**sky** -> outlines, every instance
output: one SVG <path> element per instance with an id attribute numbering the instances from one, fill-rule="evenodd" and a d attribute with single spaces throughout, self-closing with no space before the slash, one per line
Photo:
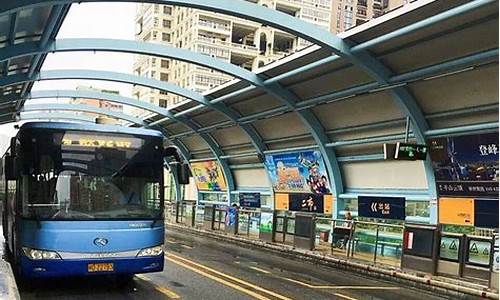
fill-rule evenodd
<path id="1" fill-rule="evenodd" d="M 135 29 L 134 19 L 135 15 L 135 4 L 131 3 L 86 3 L 78 4 L 74 3 L 71 8 L 56 38 L 109 38 L 133 40 Z M 113 71 L 127 73 L 132 73 L 134 55 L 118 53 L 92 52 L 69 52 L 67 53 L 49 53 L 41 70 L 72 69 L 89 69 Z M 131 96 L 132 85 L 101 81 L 79 80 L 53 80 L 34 83 L 33 90 L 74 89 L 79 85 L 86 85 L 98 88 L 118 90 L 125 96 Z M 14 127 L 15 123 L 0 125 L 0 153 L 3 154 L 8 146 L 10 138 L 15 135 L 17 131 Z"/>

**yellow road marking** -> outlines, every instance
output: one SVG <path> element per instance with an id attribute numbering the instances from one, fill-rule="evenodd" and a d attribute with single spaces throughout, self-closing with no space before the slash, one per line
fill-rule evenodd
<path id="1" fill-rule="evenodd" d="M 335 296 L 345 299 L 350 300 L 360 300 L 356 298 L 355 298 L 345 295 L 338 293 L 334 293 Z"/>
<path id="2" fill-rule="evenodd" d="M 370 286 L 356 286 L 358 285 L 350 286 L 346 286 L 324 285 L 313 285 L 300 281 L 288 278 L 284 278 L 285 280 L 296 283 L 303 286 L 313 289 L 347 289 L 368 290 L 392 290 L 401 289 L 398 287 Z"/>
<path id="3" fill-rule="evenodd" d="M 211 279 L 215 281 L 230 287 L 237 290 L 241 292 L 249 295 L 257 299 L 262 300 L 272 300 L 269 298 L 267 298 L 261 295 L 240 286 L 220 278 L 212 275 L 188 265 L 181 262 L 175 260 L 171 258 L 167 257 L 166 259 L 171 262 L 178 265 L 190 270 L 201 275 Z"/>
<path id="4" fill-rule="evenodd" d="M 180 299 L 180 296 L 174 292 L 170 290 L 160 286 L 158 286 L 154 289 L 160 292 L 165 295 L 171 299 Z"/>
<path id="5" fill-rule="evenodd" d="M 174 292 L 164 287 L 156 285 L 152 280 L 148 278 L 143 275 L 134 275 L 138 278 L 144 281 L 146 281 L 153 285 L 154 285 L 155 290 L 167 296 L 168 298 L 173 299 L 180 299 L 180 296 Z"/>
<path id="6" fill-rule="evenodd" d="M 181 244 L 181 248 L 182 247 L 189 249 L 193 249 L 193 247 L 187 245 Z"/>
<path id="7" fill-rule="evenodd" d="M 198 267 L 209 271 L 213 273 L 226 278 L 234 281 L 242 285 L 249 287 L 277 298 L 283 300 L 292 300 L 292 299 L 276 293 L 265 289 L 261 287 L 231 276 L 213 269 L 195 262 L 176 255 L 170 253 L 166 256 L 180 260 Z"/>
<path id="8" fill-rule="evenodd" d="M 252 269 L 262 273 L 269 274 L 272 272 L 266 271 L 268 270 L 260 269 L 261 268 L 251 266 L 250 269 Z"/>

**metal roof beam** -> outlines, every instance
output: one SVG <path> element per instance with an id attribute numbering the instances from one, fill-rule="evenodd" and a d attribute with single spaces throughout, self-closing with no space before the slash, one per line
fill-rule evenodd
<path id="1" fill-rule="evenodd" d="M 198 93 L 169 83 L 153 79 L 129 74 L 115 72 L 91 70 L 52 70 L 50 71 L 42 71 L 30 77 L 20 74 L 13 75 L 6 78 L 0 78 L 0 87 L 27 81 L 73 79 L 104 80 L 138 85 L 161 90 L 187 98 L 209 107 L 219 112 L 224 115 L 233 122 L 237 123 L 239 116 L 237 112 L 221 104 L 210 104 L 209 99 Z M 252 126 L 241 124 L 240 127 L 254 145 L 259 153 L 267 148 L 266 147 L 260 136 Z M 165 109 L 164 114 L 172 119 L 179 119 L 184 117 L 173 115 Z M 156 123 L 150 126 L 160 125 Z"/>
<path id="2" fill-rule="evenodd" d="M 138 118 L 134 117 L 118 112 L 113 111 L 84 105 L 70 104 L 38 104 L 34 105 L 27 105 L 22 108 L 21 112 L 48 111 L 66 111 L 85 112 L 108 116 L 118 119 L 124 120 L 128 122 L 143 126 L 147 124 L 142 120 Z"/>
<path id="3" fill-rule="evenodd" d="M 112 94 L 88 91 L 54 90 L 48 90 L 46 91 L 34 91 L 30 93 L 27 98 L 31 100 L 49 98 L 55 98 L 59 97 L 70 98 L 83 98 L 103 100 L 116 103 L 132 106 L 153 112 L 157 114 L 176 120 L 197 133 L 199 126 L 191 120 L 183 117 L 175 117 L 169 110 L 138 100 Z M 226 161 L 219 158 L 224 154 L 215 140 L 210 134 L 204 133 L 199 133 L 200 137 L 206 142 L 209 148 L 215 156 L 220 164 L 224 172 L 230 172 L 225 174 L 229 193 L 231 191 L 235 188 L 233 176 Z M 127 116 L 132 123 L 151 127 L 144 120 L 126 115 L 120 113 L 122 119 Z M 88 106 L 80 105 L 68 105 L 64 104 L 62 108 L 75 107 L 89 109 Z M 31 110 L 39 108 L 45 105 L 31 105 L 23 107 Z M 48 104 L 49 109 L 56 107 L 60 107 L 61 104 Z M 109 111 L 111 113 L 116 114 L 115 112 Z M 89 112 L 92 112 L 92 107 Z"/>
<path id="4" fill-rule="evenodd" d="M 426 28 L 438 23 L 473 11 L 498 1 L 494 0 L 474 0 L 440 13 L 417 22 L 398 29 L 389 33 L 377 37 L 365 42 L 359 44 L 351 48 L 351 52 L 355 53 L 375 46 L 394 39 Z"/>
<path id="5" fill-rule="evenodd" d="M 58 31 L 64 17 L 69 9 L 69 5 L 56 5 L 52 7 L 52 9 L 49 18 L 45 27 L 41 38 L 37 45 L 41 49 L 45 48 L 49 42 L 50 38 L 54 38 L 54 32 Z M 32 60 L 28 70 L 28 77 L 30 77 L 37 71 L 41 68 L 41 63 L 45 57 L 45 53 L 40 53 L 35 56 Z M 16 109 L 19 109 L 23 104 L 25 95 L 31 87 L 31 83 L 26 83 L 23 87 L 21 91 L 21 98 L 16 105 Z"/>
<path id="6" fill-rule="evenodd" d="M 18 12 L 17 12 L 10 14 L 10 28 L 8 38 L 7 47 L 14 45 L 15 39 L 16 30 L 17 28 Z M 7 60 L 4 62 L 3 71 L 3 76 L 7 76 L 8 74 L 8 70 L 10 62 L 11 61 Z"/>

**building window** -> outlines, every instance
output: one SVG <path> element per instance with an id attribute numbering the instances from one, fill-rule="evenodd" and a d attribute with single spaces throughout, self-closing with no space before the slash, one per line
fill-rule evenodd
<path id="1" fill-rule="evenodd" d="M 164 6 L 163 9 L 163 13 L 169 15 L 173 14 L 172 13 L 172 8 L 168 6 Z"/>
<path id="2" fill-rule="evenodd" d="M 166 28 L 171 28 L 171 21 L 169 20 L 163 19 L 163 27 Z"/>
<path id="3" fill-rule="evenodd" d="M 163 81 L 168 82 L 168 73 L 162 73 L 164 72 L 160 73 L 160 80 Z"/>
<path id="4" fill-rule="evenodd" d="M 161 67 L 164 68 L 169 68 L 169 61 L 167 60 L 161 60 Z"/>
<path id="5" fill-rule="evenodd" d="M 170 34 L 166 33 L 162 33 L 162 41 L 170 42 L 171 41 L 171 37 Z"/>

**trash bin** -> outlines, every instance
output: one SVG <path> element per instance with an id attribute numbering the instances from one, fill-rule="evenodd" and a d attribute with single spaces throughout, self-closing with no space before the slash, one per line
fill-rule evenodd
<path id="1" fill-rule="evenodd" d="M 320 231 L 320 239 L 321 241 L 328 242 L 330 231 L 331 230 L 326 230 L 324 231 Z"/>

